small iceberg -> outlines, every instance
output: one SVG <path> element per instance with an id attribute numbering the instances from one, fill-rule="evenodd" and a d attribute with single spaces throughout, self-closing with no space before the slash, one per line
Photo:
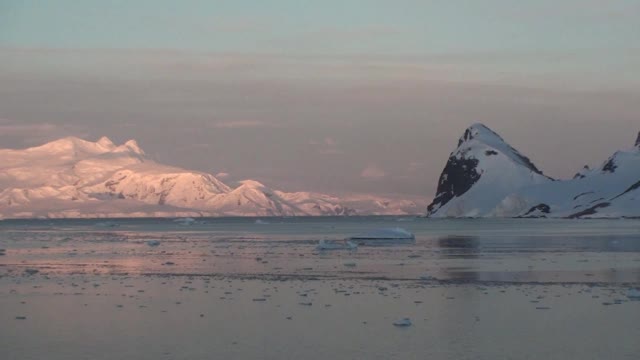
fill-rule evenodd
<path id="1" fill-rule="evenodd" d="M 256 219 L 258 220 L 255 220 L 255 224 L 260 225 L 265 225 L 270 223 L 268 222 L 260 219 Z"/>
<path id="2" fill-rule="evenodd" d="M 402 228 L 396 227 L 394 228 L 385 228 L 377 229 L 350 237 L 347 240 L 354 242 L 359 245 L 369 244 L 367 245 L 384 244 L 388 243 L 391 244 L 413 242 L 415 241 L 415 235 L 412 233 Z"/>
<path id="3" fill-rule="evenodd" d="M 104 227 L 108 228 L 119 227 L 119 224 L 116 223 L 111 221 L 108 221 L 104 222 L 99 222 L 94 225 L 97 227 Z"/>
<path id="4" fill-rule="evenodd" d="M 337 250 L 356 250 L 358 246 L 357 244 L 351 241 L 342 241 L 338 242 L 334 241 L 329 241 L 322 239 L 318 244 L 315 249 L 320 251 Z"/>
<path id="5" fill-rule="evenodd" d="M 174 221 L 174 222 L 184 226 L 188 226 L 193 225 L 196 221 L 196 220 L 190 217 L 186 217 L 188 218 L 180 218 L 172 220 Z"/>
<path id="6" fill-rule="evenodd" d="M 627 297 L 632 300 L 640 300 L 640 289 L 639 289 L 631 288 L 633 289 L 629 289 L 627 293 Z"/>
<path id="7" fill-rule="evenodd" d="M 397 327 L 408 327 L 412 326 L 412 323 L 410 319 L 408 318 L 404 318 L 394 322 L 393 325 Z"/>

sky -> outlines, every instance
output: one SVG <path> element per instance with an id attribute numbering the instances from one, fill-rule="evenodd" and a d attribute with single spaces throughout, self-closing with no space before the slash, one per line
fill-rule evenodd
<path id="1" fill-rule="evenodd" d="M 432 196 L 440 173 L 464 128 L 478 121 L 487 124 L 535 162 L 548 176 L 569 177 L 585 164 L 597 165 L 618 149 L 632 146 L 640 127 L 640 0 L 542 0 L 523 2 L 508 0 L 461 0 L 187 1 L 1 0 L 0 5 L 0 148 L 24 148 L 69 135 L 95 140 L 105 135 L 120 143 L 134 137 L 153 159 L 168 164 L 220 175 L 228 181 L 252 178 L 279 189 L 426 197 Z"/>

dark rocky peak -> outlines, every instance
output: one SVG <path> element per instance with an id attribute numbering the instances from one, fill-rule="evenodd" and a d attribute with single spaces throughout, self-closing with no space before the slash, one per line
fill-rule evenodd
<path id="1" fill-rule="evenodd" d="M 635 144 L 636 147 L 640 147 L 640 133 L 639 131 Z"/>
<path id="2" fill-rule="evenodd" d="M 458 142 L 458 150 L 465 154 L 466 144 L 472 141 L 476 141 L 492 148 L 484 152 L 485 156 L 492 156 L 496 155 L 500 152 L 515 161 L 527 167 L 532 171 L 541 175 L 544 175 L 542 171 L 537 168 L 529 158 L 523 155 L 509 144 L 499 135 L 494 131 L 485 125 L 480 123 L 476 123 L 467 128 Z"/>
<path id="3" fill-rule="evenodd" d="M 495 132 L 485 125 L 481 123 L 477 123 L 472 125 L 466 129 L 463 135 L 458 142 L 458 148 L 464 143 L 475 139 L 479 137 L 487 138 L 488 137 L 492 137 L 501 142 L 505 141 Z"/>
<path id="4" fill-rule="evenodd" d="M 615 161 L 615 160 L 618 153 L 617 151 L 613 156 L 608 159 L 604 165 L 603 164 L 602 171 L 605 172 L 614 173 L 618 167 L 618 166 Z"/>
<path id="5" fill-rule="evenodd" d="M 583 169 L 574 175 L 574 179 L 580 178 L 584 178 L 586 177 L 585 173 L 591 170 L 589 166 L 590 165 L 584 165 Z"/>

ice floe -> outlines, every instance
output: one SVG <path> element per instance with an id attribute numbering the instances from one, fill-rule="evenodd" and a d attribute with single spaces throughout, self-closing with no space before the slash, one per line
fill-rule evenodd
<path id="1" fill-rule="evenodd" d="M 324 239 L 319 241 L 318 245 L 316 246 L 316 250 L 322 251 L 333 250 L 353 250 L 357 249 L 358 245 L 351 241 L 346 241 L 340 242 L 324 240 Z"/>
<path id="2" fill-rule="evenodd" d="M 639 289 L 631 288 L 633 289 L 629 289 L 627 293 L 627 297 L 633 300 L 640 300 L 640 289 Z"/>
<path id="3" fill-rule="evenodd" d="M 408 327 L 412 326 L 412 323 L 410 319 L 408 318 L 404 318 L 394 322 L 393 325 L 397 327 Z"/>

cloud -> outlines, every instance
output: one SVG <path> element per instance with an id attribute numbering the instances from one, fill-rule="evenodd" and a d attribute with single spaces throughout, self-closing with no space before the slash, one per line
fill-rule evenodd
<path id="1" fill-rule="evenodd" d="M 36 123 L 28 123 L 0 118 L 0 143 L 13 147 L 19 148 L 42 144 L 49 141 L 62 137 L 72 135 L 87 139 L 88 135 L 80 126 L 75 128 L 69 125 L 59 125 L 46 122 Z"/>
<path id="2" fill-rule="evenodd" d="M 230 177 L 230 174 L 225 172 L 220 172 L 215 175 L 216 178 L 222 179 L 226 179 Z"/>
<path id="3" fill-rule="evenodd" d="M 318 153 L 325 155 L 330 155 L 343 154 L 343 151 L 338 148 L 337 143 L 332 137 L 325 137 L 322 141 L 314 140 L 309 140 L 309 144 L 316 147 Z"/>
<path id="4" fill-rule="evenodd" d="M 213 128 L 226 129 L 252 128 L 279 127 L 274 124 L 261 121 L 241 120 L 231 121 L 221 122 L 213 124 Z"/>
<path id="5" fill-rule="evenodd" d="M 365 168 L 363 169 L 360 175 L 362 177 L 366 179 L 380 179 L 385 177 L 386 176 L 386 172 L 380 168 L 380 167 L 375 164 L 370 164 Z"/>
<path id="6" fill-rule="evenodd" d="M 20 124 L 9 121 L 4 119 L 0 119 L 0 132 L 4 135 L 26 135 L 35 133 L 48 132 L 52 131 L 57 130 L 58 126 L 48 123 L 24 124 Z"/>

